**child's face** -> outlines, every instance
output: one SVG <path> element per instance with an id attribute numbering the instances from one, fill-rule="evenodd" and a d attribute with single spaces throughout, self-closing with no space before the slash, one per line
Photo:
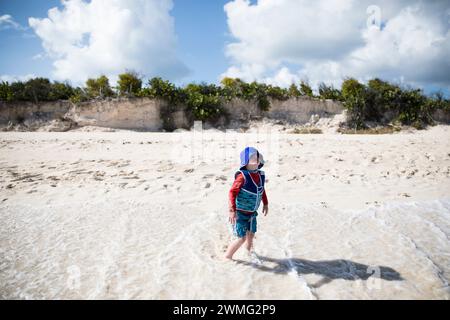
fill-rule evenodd
<path id="1" fill-rule="evenodd" d="M 256 170 L 258 168 L 259 164 L 259 160 L 257 154 L 253 154 L 249 160 L 249 162 L 246 167 L 247 167 L 248 170 Z"/>

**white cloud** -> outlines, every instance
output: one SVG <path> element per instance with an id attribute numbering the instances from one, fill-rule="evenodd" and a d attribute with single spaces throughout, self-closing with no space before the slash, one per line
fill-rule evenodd
<path id="1" fill-rule="evenodd" d="M 23 81 L 23 82 L 36 77 L 34 74 L 20 75 L 9 75 L 3 74 L 5 75 L 0 75 L 0 81 L 3 81 L 11 83 L 17 81 Z"/>
<path id="2" fill-rule="evenodd" d="M 0 16 L 0 30 L 12 29 L 19 30 L 24 30 L 27 28 L 22 27 L 20 24 L 15 21 L 11 15 L 7 14 Z"/>
<path id="3" fill-rule="evenodd" d="M 48 11 L 48 17 L 42 19 L 30 18 L 29 23 L 41 40 L 44 48 L 49 57 L 54 60 L 53 78 L 60 80 L 70 80 L 75 83 L 82 83 L 89 77 L 95 77 L 105 73 L 114 83 L 118 74 L 128 69 L 136 71 L 149 77 L 158 75 L 169 79 L 177 79 L 187 74 L 189 69 L 176 57 L 176 38 L 173 19 L 170 14 L 173 5 L 171 0 L 93 0 L 89 2 L 81 0 L 64 0 L 61 9 L 53 8 Z"/>
<path id="4" fill-rule="evenodd" d="M 305 1 L 271 0 L 259 0 L 255 5 L 247 0 L 237 0 L 226 3 L 225 8 L 229 30 L 235 40 L 226 46 L 226 54 L 232 65 L 222 76 L 237 76 L 248 81 L 256 80 L 280 84 L 307 78 L 315 86 L 321 81 L 339 86 L 344 77 L 353 76 L 364 81 L 373 77 L 379 77 L 393 81 L 402 81 L 416 85 L 431 84 L 450 88 L 450 41 L 449 20 L 450 14 L 448 1 L 391 1 L 385 0 L 375 1 L 376 5 L 371 7 L 374 1 L 330 0 Z"/>

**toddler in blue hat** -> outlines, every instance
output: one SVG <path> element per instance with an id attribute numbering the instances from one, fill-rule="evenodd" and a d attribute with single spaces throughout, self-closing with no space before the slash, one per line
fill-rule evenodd
<path id="1" fill-rule="evenodd" d="M 252 147 L 247 147 L 240 153 L 240 168 L 235 174 L 235 180 L 229 192 L 229 221 L 233 227 L 233 231 L 237 239 L 232 242 L 226 251 L 225 258 L 231 259 L 236 251 L 246 242 L 246 248 L 249 254 L 252 254 L 253 239 L 257 229 L 257 225 L 256 218 L 261 201 L 263 202 L 263 214 L 268 215 L 268 201 L 265 189 L 265 176 L 264 171 L 260 170 L 264 164 L 264 160 L 262 154 L 256 149 Z"/>

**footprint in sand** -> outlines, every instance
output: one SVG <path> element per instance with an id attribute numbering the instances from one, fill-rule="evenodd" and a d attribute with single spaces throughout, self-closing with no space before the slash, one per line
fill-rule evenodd
<path id="1" fill-rule="evenodd" d="M 402 193 L 398 195 L 400 195 L 401 196 L 406 197 L 410 197 L 412 196 L 407 193 Z"/>
<path id="2" fill-rule="evenodd" d="M 379 163 L 381 159 L 381 158 L 382 157 L 378 156 L 379 157 L 375 156 L 371 158 L 371 162 L 377 164 L 375 163 Z"/>
<path id="3" fill-rule="evenodd" d="M 125 188 L 128 183 L 119 183 L 119 187 L 123 189 Z"/>
<path id="4" fill-rule="evenodd" d="M 110 163 L 106 166 L 109 167 L 115 166 L 120 162 L 117 161 L 110 161 Z"/>
<path id="5" fill-rule="evenodd" d="M 223 181 L 227 181 L 228 179 L 226 176 L 222 175 L 216 177 L 216 181 L 219 180 Z"/>
<path id="6" fill-rule="evenodd" d="M 435 161 L 435 157 L 428 153 L 425 153 L 425 157 L 429 160 L 431 161 Z"/>

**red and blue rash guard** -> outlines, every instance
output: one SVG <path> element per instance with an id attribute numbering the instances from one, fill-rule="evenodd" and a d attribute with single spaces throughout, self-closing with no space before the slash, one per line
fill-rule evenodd
<path id="1" fill-rule="evenodd" d="M 245 181 L 244 177 L 242 173 L 239 173 L 236 177 L 236 178 L 229 192 L 229 204 L 230 210 L 235 211 L 236 211 L 236 198 L 241 188 Z M 259 183 L 259 174 L 256 172 L 251 172 L 250 174 L 253 179 L 255 183 Z M 263 206 L 264 205 L 268 205 L 268 201 L 265 188 L 262 197 Z M 240 210 L 240 211 L 245 212 L 244 210 Z M 247 213 L 251 213 L 253 212 L 249 212 Z"/>

